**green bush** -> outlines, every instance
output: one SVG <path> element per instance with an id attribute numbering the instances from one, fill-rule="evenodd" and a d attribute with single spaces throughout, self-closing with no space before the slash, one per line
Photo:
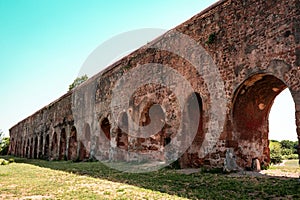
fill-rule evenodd
<path id="1" fill-rule="evenodd" d="M 282 158 L 281 145 L 278 141 L 270 141 L 269 147 L 270 149 L 270 159 L 272 164 L 277 164 L 282 162 Z"/>
<path id="2" fill-rule="evenodd" d="M 0 165 L 8 165 L 9 163 L 10 162 L 4 159 L 0 159 Z"/>
<path id="3" fill-rule="evenodd" d="M 282 148 L 282 155 L 290 155 L 294 153 L 294 151 L 295 150 L 291 149 Z"/>
<path id="4" fill-rule="evenodd" d="M 1 139 L 3 140 L 0 140 L 1 141 L 0 144 L 0 155 L 7 155 L 9 147 L 10 138 L 9 137 L 5 137 L 3 138 Z"/>
<path id="5" fill-rule="evenodd" d="M 285 160 L 299 159 L 298 158 L 298 154 L 291 154 L 289 155 L 284 155 L 281 157 Z"/>

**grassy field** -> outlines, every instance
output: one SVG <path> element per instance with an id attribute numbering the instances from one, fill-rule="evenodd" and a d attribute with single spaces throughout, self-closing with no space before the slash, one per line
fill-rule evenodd
<path id="1" fill-rule="evenodd" d="M 34 160 L 15 158 L 16 163 L 0 166 L 0 199 L 181 199 L 185 198 L 192 199 L 300 199 L 300 183 L 298 179 L 288 178 L 277 178 L 269 176 L 253 177 L 255 176 L 230 176 L 219 173 L 214 173 L 200 172 L 188 175 L 178 173 L 178 171 L 170 169 L 163 169 L 156 172 L 137 174 L 133 174 L 120 172 L 110 169 L 98 162 L 88 162 L 76 163 L 65 161 L 54 161 L 50 162 L 41 160 Z M 295 170 L 299 170 L 298 166 Z"/>

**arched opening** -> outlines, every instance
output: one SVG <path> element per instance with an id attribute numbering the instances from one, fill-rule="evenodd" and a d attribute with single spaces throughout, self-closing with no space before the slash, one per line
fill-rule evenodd
<path id="1" fill-rule="evenodd" d="M 189 96 L 187 100 L 184 108 L 183 119 L 183 126 L 184 134 L 182 139 L 187 141 L 184 142 L 188 142 L 192 139 L 192 144 L 181 157 L 179 160 L 179 163 L 181 168 L 193 167 L 198 167 L 202 165 L 203 165 L 204 159 L 205 158 L 199 158 L 198 153 L 204 140 L 205 136 L 205 134 L 203 128 L 203 106 L 202 99 L 199 93 L 195 92 L 190 95 Z M 191 137 L 190 133 L 192 133 L 196 131 L 194 138 L 190 138 Z"/>
<path id="2" fill-rule="evenodd" d="M 36 159 L 38 154 L 38 138 L 39 137 L 35 136 L 34 143 L 34 153 L 33 158 Z"/>
<path id="3" fill-rule="evenodd" d="M 34 146 L 33 140 L 34 142 L 33 138 L 31 138 L 30 143 L 29 150 L 30 148 L 29 157 L 29 158 L 33 158 Z"/>
<path id="4" fill-rule="evenodd" d="M 71 129 L 69 140 L 68 156 L 68 160 L 76 160 L 77 158 L 77 131 L 75 127 L 73 126 Z"/>
<path id="5" fill-rule="evenodd" d="M 13 155 L 16 156 L 17 154 L 18 144 L 19 146 L 18 141 L 19 140 L 15 140 L 14 147 L 14 151 L 10 153 L 12 154 L 9 155 Z"/>
<path id="6" fill-rule="evenodd" d="M 129 152 L 133 151 L 141 155 L 145 156 L 145 160 L 163 162 L 165 161 L 165 145 L 166 147 L 165 138 L 167 137 L 171 138 L 172 131 L 167 131 L 165 130 L 171 126 L 166 123 L 166 117 L 164 109 L 166 107 L 162 107 L 163 103 L 157 101 L 153 99 L 144 98 L 137 106 L 132 106 L 132 111 L 128 117 L 131 117 L 140 127 L 135 134 L 136 136 L 135 138 L 131 136 L 129 146 Z M 128 132 L 133 131 L 130 128 Z M 125 121 L 129 120 L 125 118 Z M 133 134 L 128 133 L 132 136 Z"/>
<path id="7" fill-rule="evenodd" d="M 44 151 L 44 155 L 45 159 L 49 159 L 49 153 L 50 155 L 49 151 L 50 152 L 49 148 L 50 140 L 49 134 L 47 134 L 45 140 Z"/>
<path id="8" fill-rule="evenodd" d="M 127 151 L 128 149 L 128 117 L 126 113 L 124 112 L 122 112 L 119 118 L 119 125 L 117 129 L 117 131 L 116 144 L 118 148 L 122 149 Z"/>
<path id="9" fill-rule="evenodd" d="M 22 153 L 23 151 L 23 137 L 21 137 L 20 140 L 17 140 L 17 146 L 18 144 L 17 151 L 17 156 L 23 157 Z"/>
<path id="10" fill-rule="evenodd" d="M 27 153 L 28 149 L 26 143 L 27 141 L 25 137 L 22 144 L 21 153 L 21 157 L 27 157 Z"/>
<path id="11" fill-rule="evenodd" d="M 264 166 L 269 165 L 270 161 L 269 138 L 269 114 L 275 98 L 280 93 L 287 87 L 284 82 L 272 75 L 264 74 L 257 74 L 250 77 L 243 82 L 236 91 L 233 101 L 233 109 L 232 114 L 234 131 L 232 136 L 229 136 L 227 143 L 227 147 L 233 148 L 237 156 L 237 164 L 244 168 L 253 168 L 253 166 L 259 169 Z"/>
<path id="12" fill-rule="evenodd" d="M 295 110 L 294 101 L 292 96 L 288 88 L 286 88 L 276 97 L 270 111 L 269 118 L 269 139 L 272 140 L 284 140 L 297 141 L 297 137 L 295 119 Z"/>
<path id="13" fill-rule="evenodd" d="M 106 117 L 101 120 L 99 120 L 100 132 L 100 134 L 99 135 L 95 135 L 93 136 L 96 142 L 94 150 L 94 156 L 99 160 L 106 160 L 110 158 L 110 148 L 111 132 L 110 134 L 111 129 L 111 125 L 107 117 Z"/>
<path id="14" fill-rule="evenodd" d="M 90 125 L 87 123 L 85 123 L 84 128 L 83 138 L 81 138 L 80 146 L 79 157 L 80 160 L 85 160 L 89 159 L 90 155 L 91 138 L 90 129 Z"/>
<path id="15" fill-rule="evenodd" d="M 31 140 L 27 139 L 26 150 L 26 155 L 25 153 L 26 158 L 29 158 L 30 154 L 30 141 Z"/>
<path id="16" fill-rule="evenodd" d="M 64 127 L 61 131 L 60 140 L 60 145 L 59 156 L 59 160 L 66 160 L 66 132 Z"/>
<path id="17" fill-rule="evenodd" d="M 57 134 L 55 131 L 52 137 L 51 150 L 51 159 L 55 160 L 57 159 L 57 155 L 58 151 L 57 153 L 58 148 L 56 147 L 58 147 L 58 143 Z"/>
<path id="18" fill-rule="evenodd" d="M 42 158 L 43 156 L 43 134 L 41 134 L 39 138 L 39 149 L 38 158 Z"/>
<path id="19" fill-rule="evenodd" d="M 105 118 L 101 121 L 100 126 L 102 131 L 106 137 L 106 138 L 110 140 L 111 139 L 110 134 L 110 130 L 111 128 L 108 118 Z"/>

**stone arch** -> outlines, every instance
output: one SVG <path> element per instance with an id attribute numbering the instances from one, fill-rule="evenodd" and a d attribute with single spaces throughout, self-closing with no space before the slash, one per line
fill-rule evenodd
<path id="1" fill-rule="evenodd" d="M 34 145 L 33 140 L 34 142 L 33 138 L 30 139 L 29 150 L 29 158 L 33 158 L 34 149 Z"/>
<path id="2" fill-rule="evenodd" d="M 122 149 L 127 151 L 128 149 L 128 116 L 126 112 L 122 112 L 119 116 L 118 122 L 120 126 L 120 128 L 118 125 L 116 132 L 117 133 L 116 140 L 116 144 L 118 148 Z"/>
<path id="3" fill-rule="evenodd" d="M 95 137 L 96 142 L 94 150 L 95 152 L 94 154 L 97 159 L 100 160 L 106 160 L 110 158 L 110 152 L 111 143 L 110 145 L 111 135 L 111 125 L 109 120 L 108 117 L 105 117 L 99 120 L 100 131 L 100 134 L 96 136 Z"/>
<path id="4" fill-rule="evenodd" d="M 29 158 L 30 154 L 30 140 L 28 137 L 26 145 L 26 153 L 25 154 L 26 158 Z"/>
<path id="5" fill-rule="evenodd" d="M 80 142 L 79 159 L 82 160 L 86 160 L 90 158 L 91 141 L 90 125 L 87 123 L 86 122 L 84 126 L 83 137 L 82 137 Z"/>
<path id="6" fill-rule="evenodd" d="M 131 140 L 130 147 L 133 146 L 135 151 L 139 151 L 136 153 L 145 153 L 146 159 L 154 160 L 163 162 L 165 159 L 165 145 L 164 143 L 168 133 L 166 133 L 166 127 L 165 114 L 163 107 L 159 104 L 151 100 L 147 100 L 139 104 L 138 108 L 134 109 L 133 114 L 133 118 L 138 122 L 140 127 L 148 126 L 146 130 L 151 130 L 147 133 L 140 132 L 143 130 L 137 130 L 139 131 L 136 138 L 133 140 Z M 140 115 L 139 119 L 136 118 L 137 116 L 135 112 Z M 132 151 L 130 148 L 129 151 Z M 156 130 L 155 132 L 152 130 Z"/>
<path id="7" fill-rule="evenodd" d="M 11 145 L 10 143 L 11 146 L 10 147 L 12 148 L 12 152 L 11 150 L 10 155 L 16 155 L 17 150 L 18 142 L 14 140 L 14 138 L 11 139 Z"/>
<path id="8" fill-rule="evenodd" d="M 106 117 L 102 119 L 100 125 L 101 129 L 103 133 L 106 137 L 106 138 L 110 140 L 111 138 L 110 132 L 111 126 L 109 121 L 107 117 Z"/>
<path id="9" fill-rule="evenodd" d="M 47 134 L 45 139 L 44 148 L 44 155 L 45 159 L 49 159 L 50 153 L 50 148 L 49 150 L 50 143 L 50 139 L 49 134 Z"/>
<path id="10" fill-rule="evenodd" d="M 58 149 L 58 141 L 57 134 L 58 133 L 54 132 L 52 137 L 51 148 L 51 159 L 55 160 L 59 157 L 57 157 Z"/>
<path id="11" fill-rule="evenodd" d="M 259 161 L 259 164 L 265 166 L 269 165 L 270 161 L 268 134 L 269 130 L 269 122 L 268 124 L 269 114 L 274 100 L 278 94 L 287 88 L 287 84 L 275 76 L 267 73 L 258 73 L 248 77 L 245 81 L 241 83 L 234 93 L 232 113 L 233 129 L 233 135 L 228 137 L 227 146 L 234 149 L 237 156 L 237 164 L 244 168 L 251 168 L 254 162 Z"/>
<path id="12" fill-rule="evenodd" d="M 67 145 L 66 136 L 66 132 L 64 127 L 61 131 L 60 138 L 59 153 L 59 160 L 66 160 L 66 143 Z"/>
<path id="13" fill-rule="evenodd" d="M 35 160 L 38 156 L 38 138 L 39 137 L 35 136 L 34 141 L 34 146 L 33 157 Z"/>
<path id="14" fill-rule="evenodd" d="M 43 139 L 43 135 L 42 133 L 39 137 L 39 149 L 38 158 L 42 158 L 43 156 L 43 141 L 44 143 Z"/>
<path id="15" fill-rule="evenodd" d="M 68 160 L 76 160 L 77 158 L 77 131 L 75 126 L 74 125 L 71 129 L 70 135 L 69 137 L 68 156 Z"/>
<path id="16" fill-rule="evenodd" d="M 27 140 L 26 137 L 25 137 L 22 144 L 21 155 L 22 153 L 21 157 L 27 157 L 27 144 L 26 146 L 27 142 L 26 144 Z"/>
<path id="17" fill-rule="evenodd" d="M 185 133 L 184 134 L 182 139 L 187 141 L 184 142 L 190 142 L 188 141 L 192 139 L 192 143 L 191 145 L 181 157 L 179 160 L 180 168 L 195 167 L 203 166 L 204 158 L 200 158 L 198 153 L 201 149 L 202 144 L 205 138 L 204 126 L 203 115 L 203 101 L 200 94 L 197 92 L 193 92 L 193 93 L 189 95 L 186 101 L 183 114 L 183 127 Z M 195 137 L 193 138 L 189 138 L 189 134 L 188 133 L 192 131 L 192 132 L 196 131 Z M 197 123 L 191 127 L 192 126 L 188 125 L 192 123 Z M 197 121 L 194 120 L 197 119 Z"/>

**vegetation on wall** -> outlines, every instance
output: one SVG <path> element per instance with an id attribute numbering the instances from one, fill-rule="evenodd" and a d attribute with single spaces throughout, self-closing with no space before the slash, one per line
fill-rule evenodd
<path id="1" fill-rule="evenodd" d="M 86 74 L 80 77 L 77 77 L 73 82 L 73 83 L 69 85 L 69 91 L 73 89 L 78 86 L 84 82 L 88 79 L 88 77 Z"/>

